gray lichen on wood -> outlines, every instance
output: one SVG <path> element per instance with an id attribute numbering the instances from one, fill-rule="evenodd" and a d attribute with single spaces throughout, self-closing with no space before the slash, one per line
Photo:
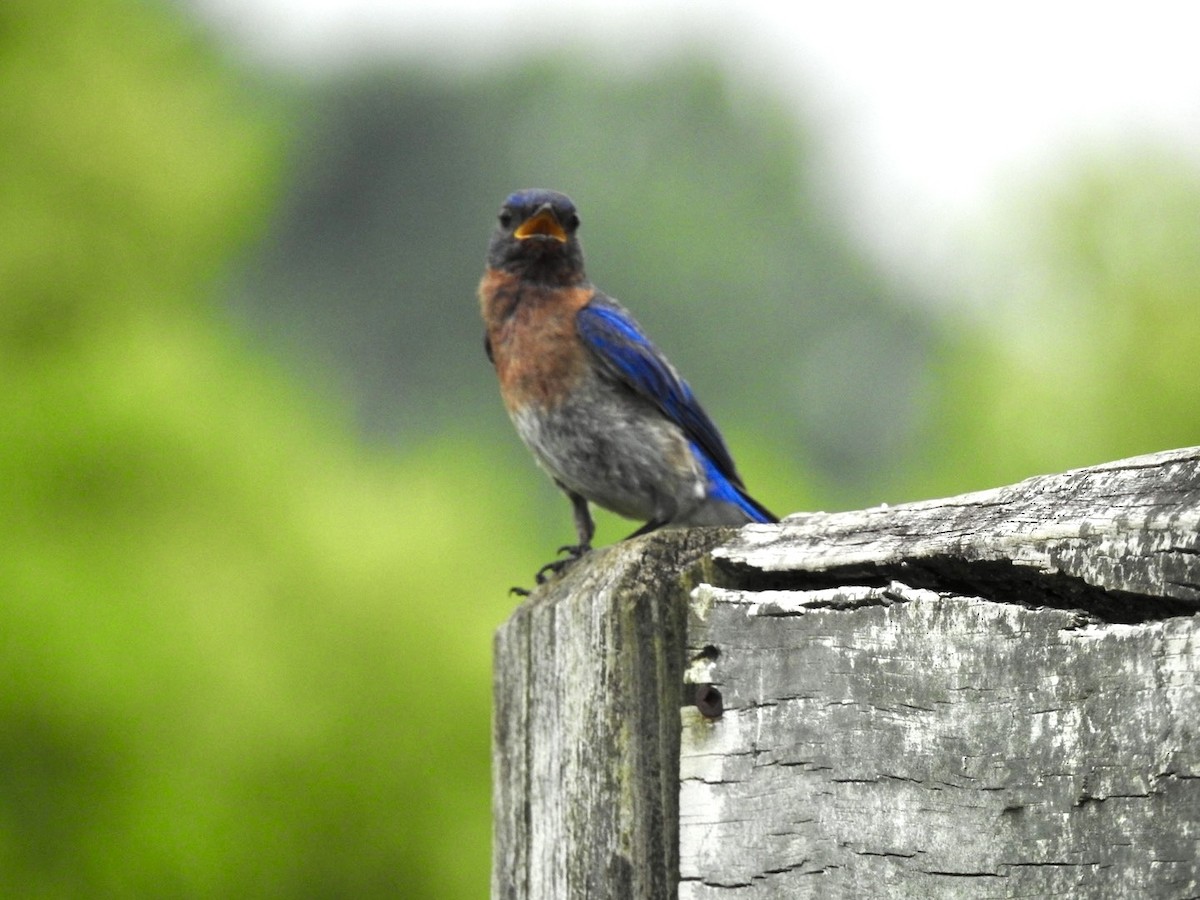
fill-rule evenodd
<path id="1" fill-rule="evenodd" d="M 1022 896 L 1188 897 L 1200 893 L 1200 573 L 1200 451 L 1189 449 L 1082 470 L 952 499 L 850 513 L 791 517 L 782 530 L 746 529 L 713 555 L 759 591 L 698 586 L 689 609 L 689 679 L 713 684 L 721 692 L 725 713 L 716 721 L 684 708 L 681 756 L 681 898 Z"/>
<path id="2" fill-rule="evenodd" d="M 950 586 L 998 599 L 1090 610 L 1109 619 L 1128 621 L 1200 611 L 1200 448 L 1186 448 L 1030 479 L 1011 486 L 939 500 L 835 514 L 803 514 L 789 517 L 783 529 L 752 525 L 742 530 L 734 541 L 714 553 L 716 559 L 767 584 L 773 572 L 786 584 L 885 583 L 893 578 L 912 584 Z"/>
<path id="3" fill-rule="evenodd" d="M 685 708 L 681 757 L 681 897 L 970 896 L 1187 896 L 1196 894 L 1200 823 L 1200 751 L 1195 716 L 1200 710 L 1200 642 L 1193 617 L 1130 626 L 1087 624 L 1069 610 L 1040 610 L 895 585 L 833 598 L 823 591 L 810 607 L 800 592 L 778 597 L 699 587 L 688 640 L 721 651 L 705 672 L 721 689 L 726 712 L 715 722 Z"/>
<path id="4" fill-rule="evenodd" d="M 698 529 L 661 533 L 595 553 L 523 604 L 496 636 L 494 743 L 494 898 L 1000 897 L 1087 896 L 1183 897 L 1200 895 L 1200 489 L 1200 447 L 1114 463 L 955 498 L 848 513 L 793 515 L 780 526 L 751 526 L 736 533 Z"/>
<path id="5" fill-rule="evenodd" d="M 613 898 L 657 898 L 674 896 L 678 867 L 678 759 L 686 596 L 681 576 L 728 531 L 696 529 L 662 534 L 600 550 L 558 582 L 534 593 L 499 630 L 495 639 L 493 749 L 493 898 Z"/>

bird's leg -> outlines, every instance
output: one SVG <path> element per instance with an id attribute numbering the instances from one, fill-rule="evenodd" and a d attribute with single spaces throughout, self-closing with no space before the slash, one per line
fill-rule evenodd
<path id="1" fill-rule="evenodd" d="M 536 575 L 537 584 L 543 584 L 548 577 L 546 572 L 556 576 L 585 554 L 591 550 L 591 541 L 594 535 L 595 527 L 588 505 L 588 501 L 581 495 L 570 490 L 560 483 L 556 482 L 571 500 L 578 541 L 577 545 L 567 545 L 559 548 L 558 552 L 568 554 L 567 558 L 548 563 L 539 569 Z"/>
<path id="2" fill-rule="evenodd" d="M 559 549 L 559 553 L 566 552 L 576 559 L 591 550 L 591 542 L 594 535 L 595 525 L 590 513 L 588 502 L 585 498 L 574 492 L 567 490 L 566 492 L 572 503 L 574 522 L 577 534 L 578 544 L 565 546 Z"/>

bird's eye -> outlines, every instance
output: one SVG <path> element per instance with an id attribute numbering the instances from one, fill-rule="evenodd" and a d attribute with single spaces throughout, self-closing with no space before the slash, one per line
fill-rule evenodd
<path id="1" fill-rule="evenodd" d="M 567 220 L 567 226 L 569 230 L 573 231 L 579 227 L 580 223 L 580 219 L 578 215 L 574 213 L 571 213 Z"/>
<path id="2" fill-rule="evenodd" d="M 513 219 L 513 215 L 511 211 L 507 209 L 503 209 L 500 213 L 498 217 L 500 225 L 504 228 L 508 228 L 512 223 Z"/>

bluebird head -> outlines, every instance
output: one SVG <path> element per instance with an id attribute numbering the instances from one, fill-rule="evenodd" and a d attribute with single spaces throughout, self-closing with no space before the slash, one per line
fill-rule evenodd
<path id="1" fill-rule="evenodd" d="M 512 193 L 502 205 L 489 247 L 487 261 L 491 267 L 513 272 L 529 279 L 551 283 L 576 283 L 584 278 L 582 249 L 576 235 L 580 222 L 574 204 L 566 195 L 546 189 L 529 189 Z"/>

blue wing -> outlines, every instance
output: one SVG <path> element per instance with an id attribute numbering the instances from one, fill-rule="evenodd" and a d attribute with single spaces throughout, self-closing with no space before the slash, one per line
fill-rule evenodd
<path id="1" fill-rule="evenodd" d="M 644 334 L 629 312 L 607 296 L 597 293 L 591 302 L 577 313 L 576 322 L 579 334 L 609 373 L 655 404 L 665 416 L 681 428 L 691 444 L 703 453 L 706 467 L 712 475 L 711 466 L 725 480 L 740 488 L 744 488 L 730 454 L 716 426 L 696 400 L 689 386 L 678 374 L 664 356 Z"/>

